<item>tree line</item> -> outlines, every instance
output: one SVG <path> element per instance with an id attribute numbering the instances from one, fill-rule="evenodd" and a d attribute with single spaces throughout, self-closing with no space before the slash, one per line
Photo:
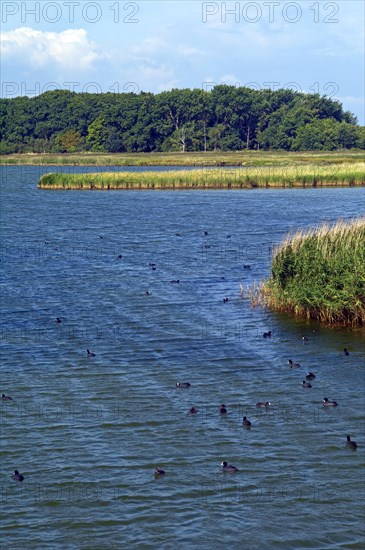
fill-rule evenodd
<path id="1" fill-rule="evenodd" d="M 333 150 L 341 148 L 365 148 L 365 128 L 357 125 L 356 116 L 344 110 L 340 102 L 318 94 L 307 94 L 287 89 L 272 91 L 268 89 L 261 90 L 217 84 L 210 92 L 199 89 L 175 89 L 156 94 L 150 93 L 93 94 L 72 92 L 67 90 L 49 91 L 38 96 L 30 98 L 26 96 L 0 100 L 0 153 L 51 152 L 75 152 L 82 151 L 105 152 L 133 152 L 202 151 L 256 149 L 281 149 L 290 151 L 311 150 Z"/>

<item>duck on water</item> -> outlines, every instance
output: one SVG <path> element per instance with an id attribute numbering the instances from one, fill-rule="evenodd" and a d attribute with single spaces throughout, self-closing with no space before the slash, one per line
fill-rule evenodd
<path id="1" fill-rule="evenodd" d="M 222 470 L 224 472 L 228 472 L 233 473 L 238 471 L 240 470 L 236 467 L 227 463 L 227 461 L 223 461 L 221 464 Z"/>

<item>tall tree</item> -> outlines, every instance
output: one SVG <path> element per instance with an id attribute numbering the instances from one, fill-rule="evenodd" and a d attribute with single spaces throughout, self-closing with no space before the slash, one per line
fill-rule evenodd
<path id="1" fill-rule="evenodd" d="M 0 99 L 0 140 L 2 153 L 13 152 L 67 150 L 85 146 L 94 151 L 116 151 L 144 152 L 167 150 L 199 151 L 216 150 L 237 150 L 254 148 L 283 149 L 358 147 L 363 143 L 363 133 L 352 114 L 344 111 L 340 103 L 320 94 L 305 94 L 284 89 L 275 91 L 267 89 L 257 91 L 244 87 L 218 85 L 209 92 L 199 89 L 175 89 L 157 94 L 147 93 L 97 94 L 77 93 L 64 90 L 50 91 L 33 98 L 21 97 L 10 99 Z M 79 143 L 72 132 L 79 132 L 80 139 Z M 322 134 L 329 131 L 328 138 Z"/>

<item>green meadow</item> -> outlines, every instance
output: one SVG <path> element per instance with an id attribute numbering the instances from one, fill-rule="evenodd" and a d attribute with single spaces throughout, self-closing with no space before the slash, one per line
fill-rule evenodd
<path id="1" fill-rule="evenodd" d="M 305 164 L 328 164 L 338 164 L 358 162 L 364 161 L 364 150 L 347 150 L 331 152 L 293 152 L 277 151 L 273 152 L 245 150 L 236 152 L 220 152 L 154 153 L 128 153 L 104 154 L 100 153 L 54 154 L 13 154 L 0 156 L 0 165 L 45 165 L 104 166 L 255 166 Z"/>

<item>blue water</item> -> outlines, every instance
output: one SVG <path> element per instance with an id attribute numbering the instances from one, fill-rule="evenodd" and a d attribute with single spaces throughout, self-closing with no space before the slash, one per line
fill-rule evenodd
<path id="1" fill-rule="evenodd" d="M 290 231 L 364 214 L 364 188 L 201 191 L 45 191 L 36 189 L 37 179 L 51 167 L 1 167 L 1 391 L 14 399 L 2 402 L 2 449 L 1 474 L 3 517 L 2 548 L 117 549 L 121 548 L 206 549 L 297 549 L 363 548 L 364 536 L 364 334 L 346 329 L 328 328 L 251 307 L 246 294 L 240 296 L 240 281 L 245 289 L 269 274 L 272 248 Z M 308 369 L 316 373 L 313 388 L 304 390 L 300 385 Z M 222 459 L 240 468 L 236 474 L 221 473 Z M 326 396 L 339 402 L 338 408 L 325 409 L 321 402 Z M 359 443 L 355 453 L 345 446 L 347 433 Z M 13 482 L 9 476 L 16 468 L 26 477 L 22 483 Z M 253 422 L 251 431 L 241 427 L 243 414 Z M 270 400 L 270 410 L 256 409 L 256 402 Z M 301 362 L 301 369 L 288 369 L 288 358 Z M 191 388 L 177 390 L 177 381 L 190 381 Z M 167 475 L 154 479 L 154 467 L 163 468 Z M 227 405 L 228 415 L 219 415 L 219 404 Z M 200 411 L 194 416 L 187 414 L 193 404 Z M 82 168 L 56 168 L 60 171 L 86 171 Z M 262 339 L 263 331 L 273 332 L 272 339 Z M 94 351 L 96 357 L 87 357 L 86 349 Z M 345 346 L 351 351 L 347 358 L 342 352 Z"/>

